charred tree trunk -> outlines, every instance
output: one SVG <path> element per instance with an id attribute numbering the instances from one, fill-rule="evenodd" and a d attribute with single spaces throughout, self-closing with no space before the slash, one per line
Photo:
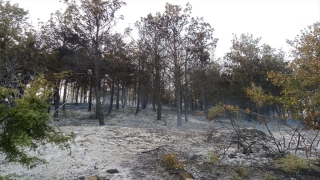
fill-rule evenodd
<path id="1" fill-rule="evenodd" d="M 108 110 L 108 114 L 107 112 L 108 115 L 111 113 L 113 106 L 114 90 L 114 83 L 115 85 L 113 78 L 111 84 L 110 98 L 110 102 Z"/>
<path id="2" fill-rule="evenodd" d="M 99 125 L 105 125 L 103 111 L 101 104 L 100 93 L 100 75 L 99 70 L 98 57 L 95 57 L 95 66 L 94 70 L 95 76 L 95 82 L 94 80 L 95 85 L 95 89 L 96 103 L 96 116 L 98 117 L 99 121 Z"/>
<path id="3" fill-rule="evenodd" d="M 84 94 L 83 85 L 80 92 L 80 104 L 83 103 L 83 98 Z"/>
<path id="4" fill-rule="evenodd" d="M 191 110 L 193 113 L 194 109 L 194 102 L 193 98 L 192 91 L 190 93 L 191 106 Z"/>
<path id="5" fill-rule="evenodd" d="M 141 77 L 140 72 L 140 62 L 139 60 L 138 70 L 139 74 L 138 75 L 138 80 L 137 91 L 137 95 L 136 102 L 137 100 L 136 114 L 138 114 L 140 110 L 139 109 L 141 96 L 140 98 L 141 89 L 140 85 L 141 87 L 141 79 L 140 75 Z"/>
<path id="6" fill-rule="evenodd" d="M 126 91 L 123 85 L 122 88 L 122 96 L 121 97 L 122 101 L 121 99 L 122 109 L 124 109 L 126 104 L 125 105 L 126 97 Z"/>
<path id="7" fill-rule="evenodd" d="M 117 95 L 116 104 L 116 110 L 119 110 L 119 106 L 120 96 L 120 85 L 117 79 L 117 92 L 116 97 Z"/>
<path id="8" fill-rule="evenodd" d="M 185 122 L 188 122 L 188 94 L 189 96 L 188 89 L 188 81 L 187 77 L 188 69 L 187 70 L 188 64 L 187 64 L 188 62 L 186 57 L 185 62 L 184 66 L 185 64 L 184 70 L 185 68 L 184 77 L 185 81 L 184 92 L 185 90 L 184 95 L 184 107 L 185 113 L 184 111 L 185 115 Z"/>
<path id="9" fill-rule="evenodd" d="M 135 106 L 133 105 L 137 102 L 135 102 L 136 98 L 136 91 L 137 87 L 135 86 L 137 86 L 135 83 L 134 88 L 134 90 L 132 96 L 132 106 Z"/>
<path id="10" fill-rule="evenodd" d="M 87 96 L 87 87 L 85 83 L 83 86 L 83 93 L 84 91 L 83 95 L 84 94 L 83 98 L 83 102 L 84 104 L 88 102 L 86 102 Z"/>
<path id="11" fill-rule="evenodd" d="M 142 93 L 142 102 L 141 100 L 142 109 L 145 109 L 147 106 L 148 96 L 148 94 L 145 88 L 144 91 Z"/>
<path id="12" fill-rule="evenodd" d="M 80 87 L 77 83 L 76 88 L 76 95 L 75 100 L 76 98 L 76 104 L 75 102 L 76 106 L 78 106 L 79 100 L 79 95 Z"/>
<path id="13" fill-rule="evenodd" d="M 140 91 L 140 87 L 138 85 L 138 87 L 137 90 L 138 88 L 137 93 L 137 99 L 136 97 L 137 104 L 136 102 L 137 106 L 136 109 L 136 114 L 138 114 L 140 110 L 139 111 L 140 105 L 140 100 L 141 98 L 140 93 L 141 95 Z"/>
<path id="14" fill-rule="evenodd" d="M 89 92 L 88 107 L 88 111 L 91 111 L 92 109 L 92 97 L 93 83 L 93 78 L 91 74 L 90 79 L 90 85 Z"/>
<path id="15" fill-rule="evenodd" d="M 107 96 L 106 98 L 107 94 L 106 85 L 106 80 L 104 77 L 102 87 L 102 94 L 103 98 L 102 96 L 103 101 L 102 99 L 102 104 L 106 104 L 106 102 Z"/>
<path id="16" fill-rule="evenodd" d="M 156 78 L 157 77 L 153 76 L 153 95 L 152 99 L 153 97 L 152 104 L 153 111 L 156 111 L 157 95 L 157 85 Z M 156 67 L 155 70 L 157 71 Z"/>
<path id="17" fill-rule="evenodd" d="M 177 55 L 175 52 L 174 59 L 175 69 L 174 73 L 174 77 L 175 83 L 174 81 L 175 87 L 176 102 L 177 114 L 177 126 L 182 126 L 181 109 L 181 87 L 180 70 L 180 66 L 178 62 Z"/>
<path id="18" fill-rule="evenodd" d="M 59 90 L 59 86 L 56 86 L 54 89 L 54 96 L 53 94 L 54 98 L 54 111 L 55 109 L 54 114 L 54 118 L 58 118 L 59 110 L 58 111 L 59 107 L 60 97 Z"/>
<path id="19" fill-rule="evenodd" d="M 72 83 L 71 86 L 71 92 L 72 90 L 71 98 L 71 102 L 74 103 L 74 99 L 75 93 L 74 83 Z"/>
<path id="20" fill-rule="evenodd" d="M 67 86 L 68 82 L 69 81 L 65 80 L 64 85 L 63 98 L 63 105 L 62 109 L 65 110 L 66 98 L 67 90 Z"/>
<path id="21" fill-rule="evenodd" d="M 156 100 L 157 104 L 157 120 L 161 120 L 161 112 L 162 108 L 161 97 L 161 92 L 160 87 L 161 89 L 160 76 L 160 57 L 158 54 L 155 59 L 156 60 L 155 65 L 156 63 L 155 70 L 156 70 L 155 77 L 155 94 L 156 98 L 153 98 Z"/>

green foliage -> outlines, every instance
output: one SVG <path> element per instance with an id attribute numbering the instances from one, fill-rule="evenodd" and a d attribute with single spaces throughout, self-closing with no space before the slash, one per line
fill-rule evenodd
<path id="1" fill-rule="evenodd" d="M 267 80 L 267 75 L 268 71 L 271 71 L 284 73 L 288 71 L 287 64 L 284 59 L 284 52 L 280 50 L 275 49 L 266 44 L 260 45 L 261 38 L 255 38 L 250 34 L 243 34 L 239 37 L 235 35 L 232 41 L 232 46 L 229 52 L 225 56 L 226 61 L 226 66 L 232 75 L 230 79 L 232 85 L 230 89 L 233 91 L 231 96 L 235 96 L 242 101 L 237 103 L 242 107 L 247 107 L 250 102 L 246 97 L 245 90 L 244 88 L 250 87 L 252 83 L 256 84 L 258 87 L 262 87 L 265 92 L 272 94 L 276 94 L 279 92 L 279 88 Z"/>
<path id="2" fill-rule="evenodd" d="M 273 95 L 263 92 L 259 86 L 252 85 L 251 87 L 246 90 L 247 95 L 255 102 L 258 104 L 266 103 L 271 104 L 276 103 L 281 104 L 282 112 L 289 112 L 289 114 L 282 114 L 283 118 L 287 118 L 288 116 L 292 119 L 298 119 L 303 121 L 309 128 L 318 129 L 320 128 L 320 113 L 319 109 L 320 103 L 320 95 L 319 91 L 320 83 L 320 60 L 319 62 L 320 54 L 320 21 L 311 26 L 304 32 L 302 32 L 302 36 L 297 36 L 297 39 L 288 42 L 293 47 L 292 54 L 294 60 L 290 65 L 290 73 L 281 73 L 273 71 L 268 71 L 268 79 L 276 86 L 281 88 L 281 92 L 276 95 Z"/>
<path id="3" fill-rule="evenodd" d="M 42 159 L 28 155 L 26 151 L 27 147 L 35 151 L 40 143 L 51 143 L 59 145 L 61 148 L 65 148 L 69 147 L 68 141 L 70 138 L 63 135 L 56 131 L 54 127 L 50 126 L 51 119 L 47 111 L 49 105 L 46 101 L 52 93 L 51 90 L 51 84 L 41 76 L 32 82 L 26 87 L 22 98 L 12 100 L 13 103 L 1 104 L 0 109 L 1 114 L 0 117 L 0 124 L 2 125 L 3 129 L 0 134 L 0 151 L 5 153 L 7 162 L 17 162 L 30 168 L 34 167 L 40 163 L 46 163 L 46 161 Z M 10 98 L 10 92 L 13 91 L 0 86 L 0 102 L 5 100 L 5 98 Z"/>
<path id="4" fill-rule="evenodd" d="M 225 112 L 227 113 L 234 114 L 238 116 L 241 110 L 238 106 L 228 105 L 227 105 L 221 104 L 223 105 L 216 106 L 211 108 L 209 111 L 207 118 L 209 121 L 214 119 L 218 117 L 218 116 L 222 116 Z"/>
<path id="5" fill-rule="evenodd" d="M 295 173 L 301 170 L 302 169 L 307 169 L 309 166 L 309 161 L 306 159 L 300 158 L 295 155 L 296 154 L 292 154 L 290 155 L 286 155 L 285 157 L 278 159 L 274 162 L 275 167 L 276 167 L 286 172 L 291 173 Z"/>
<path id="6" fill-rule="evenodd" d="M 234 166 L 232 170 L 233 170 L 233 176 L 234 180 L 242 180 L 244 177 L 245 179 L 249 177 L 249 173 L 245 166 L 241 165 L 237 165 L 235 166 Z"/>
<path id="7" fill-rule="evenodd" d="M 267 180 L 276 180 L 277 178 L 275 177 L 277 176 L 271 173 L 265 173 L 264 175 L 264 179 Z"/>
<path id="8" fill-rule="evenodd" d="M 208 158 L 211 163 L 218 163 L 219 161 L 219 157 L 215 151 L 209 151 L 208 154 Z"/>
<path id="9" fill-rule="evenodd" d="M 165 154 L 161 161 L 162 165 L 163 166 L 170 169 L 183 169 L 183 164 L 181 163 L 176 155 L 177 154 Z"/>
<path id="10" fill-rule="evenodd" d="M 212 120 L 218 117 L 219 116 L 223 115 L 224 111 L 224 108 L 221 106 L 216 106 L 214 107 L 213 107 L 210 109 L 208 114 L 207 117 L 208 120 Z"/>
<path id="11" fill-rule="evenodd" d="M 22 176 L 21 175 L 13 174 L 8 174 L 10 175 L 2 176 L 0 174 L 0 180 L 12 180 L 20 178 L 22 178 Z"/>

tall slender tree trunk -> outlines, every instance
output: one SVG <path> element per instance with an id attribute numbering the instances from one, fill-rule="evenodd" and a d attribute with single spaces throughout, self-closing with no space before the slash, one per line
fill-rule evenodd
<path id="1" fill-rule="evenodd" d="M 148 97 L 147 99 L 148 96 L 146 88 L 144 88 L 144 89 L 141 93 L 141 103 L 142 109 L 145 109 L 147 105 Z"/>
<path id="2" fill-rule="evenodd" d="M 155 79 L 155 94 L 156 98 L 153 98 L 156 100 L 157 104 L 157 120 L 161 120 L 161 112 L 162 108 L 161 99 L 161 94 L 160 87 L 161 89 L 160 85 L 161 87 L 160 78 L 160 57 L 159 55 L 156 55 L 155 60 L 155 65 L 156 63 L 155 70 L 156 68 Z M 155 53 L 157 54 L 157 52 Z"/>
<path id="3" fill-rule="evenodd" d="M 180 65 L 178 61 L 176 44 L 174 44 L 174 77 L 175 91 L 176 99 L 177 117 L 177 126 L 182 126 L 181 109 L 181 87 L 180 70 Z"/>
<path id="4" fill-rule="evenodd" d="M 84 93 L 83 87 L 82 86 L 80 93 L 80 104 L 83 103 L 83 99 Z"/>
<path id="5" fill-rule="evenodd" d="M 102 90 L 102 94 L 103 98 L 102 96 L 103 101 L 102 99 L 102 104 L 105 104 L 106 102 L 107 96 L 106 98 L 107 94 L 106 96 L 107 92 L 106 87 L 106 80 L 104 77 L 103 81 Z"/>
<path id="6" fill-rule="evenodd" d="M 116 97 L 117 95 L 116 102 L 116 110 L 119 110 L 119 106 L 120 96 L 120 85 L 117 79 L 117 90 Z"/>
<path id="7" fill-rule="evenodd" d="M 114 86 L 115 82 L 114 84 L 114 79 L 112 79 L 111 86 L 110 98 L 110 102 L 108 110 L 108 113 L 106 114 L 110 114 L 112 110 L 113 106 L 114 91 Z"/>
<path id="8" fill-rule="evenodd" d="M 137 87 L 135 86 L 137 86 L 135 82 L 134 89 L 132 96 L 132 106 L 134 106 L 136 98 L 136 91 Z"/>
<path id="9" fill-rule="evenodd" d="M 76 95 L 75 100 L 76 98 L 76 104 L 75 102 L 76 106 L 78 106 L 79 98 L 79 94 L 80 88 L 78 84 L 76 84 Z"/>
<path id="10" fill-rule="evenodd" d="M 122 96 L 121 97 L 122 101 L 121 99 L 122 109 L 126 108 L 125 107 L 126 95 L 126 91 L 124 86 L 122 86 Z"/>
<path id="11" fill-rule="evenodd" d="M 67 86 L 68 82 L 69 81 L 65 80 L 64 85 L 63 98 L 63 105 L 62 109 L 65 110 L 66 98 L 67 90 Z"/>
<path id="12" fill-rule="evenodd" d="M 95 75 L 95 82 L 94 80 L 95 85 L 95 89 L 96 103 L 96 116 L 98 117 L 99 121 L 99 125 L 105 125 L 103 112 L 101 104 L 100 93 L 100 79 L 99 66 L 98 61 L 99 63 L 98 57 L 94 57 L 95 65 L 94 71 Z"/>
<path id="13" fill-rule="evenodd" d="M 137 99 L 136 97 L 137 101 L 136 99 L 137 103 L 136 102 L 137 105 L 136 110 L 136 114 L 140 113 L 139 112 L 140 104 L 141 95 L 140 88 L 139 86 L 141 85 L 138 85 L 138 86 L 137 90 L 138 88 L 137 93 Z"/>
<path id="14" fill-rule="evenodd" d="M 84 104 L 88 102 L 86 102 L 87 96 L 87 86 L 85 83 L 83 86 L 84 97 L 83 95 L 83 102 Z"/>
<path id="15" fill-rule="evenodd" d="M 153 88 L 154 86 L 153 91 L 153 98 L 152 105 L 153 111 L 156 111 L 157 95 L 157 84 L 155 76 L 153 76 Z M 155 70 L 157 71 L 156 67 Z"/>
<path id="16" fill-rule="evenodd" d="M 185 115 L 185 122 L 188 122 L 188 93 L 189 95 L 188 91 L 188 87 L 187 72 L 187 60 L 186 58 L 185 65 L 185 78 L 184 76 L 185 80 L 185 85 L 184 90 L 185 88 L 184 104 L 184 108 L 185 112 L 184 111 Z"/>
<path id="17" fill-rule="evenodd" d="M 93 83 L 93 77 L 94 76 L 90 75 L 90 85 L 89 92 L 88 107 L 88 111 L 91 111 L 92 109 L 92 97 Z"/>
<path id="18" fill-rule="evenodd" d="M 139 112 L 140 100 L 141 96 L 140 98 L 141 91 L 140 93 L 141 89 L 141 86 L 140 88 L 141 84 L 141 80 L 140 67 L 140 61 L 139 59 L 138 70 L 138 78 L 137 93 L 137 99 L 136 97 L 137 101 L 136 114 L 140 113 Z"/>
<path id="19" fill-rule="evenodd" d="M 55 109 L 54 114 L 54 118 L 58 118 L 59 110 L 58 111 L 59 107 L 60 97 L 59 90 L 59 86 L 57 85 L 54 89 L 54 96 L 53 94 L 54 98 L 54 111 Z"/>
<path id="20" fill-rule="evenodd" d="M 191 109 L 192 113 L 194 110 L 194 105 L 193 94 L 192 96 L 193 92 L 191 90 L 190 95 L 191 105 Z"/>
<path id="21" fill-rule="evenodd" d="M 74 93 L 75 95 L 74 90 L 74 83 L 71 83 L 70 87 L 72 95 L 71 93 L 71 103 L 74 103 Z"/>

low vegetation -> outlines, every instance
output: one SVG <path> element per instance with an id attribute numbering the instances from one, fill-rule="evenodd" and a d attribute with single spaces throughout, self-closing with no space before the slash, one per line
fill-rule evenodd
<path id="1" fill-rule="evenodd" d="M 245 166 L 243 165 L 236 165 L 232 168 L 233 174 L 233 178 L 234 180 L 238 180 L 247 179 L 249 176 L 249 172 Z"/>
<path id="2" fill-rule="evenodd" d="M 214 151 L 209 151 L 208 154 L 208 158 L 209 162 L 214 163 L 218 163 L 219 162 L 219 158 L 218 154 Z"/>
<path id="3" fill-rule="evenodd" d="M 0 123 L 3 128 L 0 132 L 0 152 L 5 153 L 7 162 L 17 162 L 26 167 L 32 168 L 39 164 L 48 163 L 43 159 L 41 159 L 36 156 L 30 156 L 28 152 L 30 148 L 34 152 L 40 145 L 49 143 L 57 145 L 64 149 L 69 147 L 69 141 L 71 137 L 62 135 L 55 126 L 50 125 L 52 122 L 51 118 L 47 111 L 49 106 L 47 100 L 51 94 L 50 87 L 50 83 L 41 76 L 29 84 L 29 86 L 24 88 L 24 95 L 20 98 L 15 99 L 11 98 L 12 89 L 8 89 L 0 86 L 0 102 L 5 102 L 0 105 Z"/>
<path id="4" fill-rule="evenodd" d="M 183 169 L 183 165 L 180 161 L 176 154 L 165 154 L 161 160 L 161 165 L 167 169 Z"/>
<path id="5" fill-rule="evenodd" d="M 309 164 L 310 164 L 309 160 L 302 158 L 301 158 L 294 154 L 289 154 L 284 157 L 280 158 L 276 160 L 275 159 L 274 165 L 275 167 L 280 169 L 286 172 L 291 173 L 295 173 L 301 170 L 306 169 L 310 167 Z"/>

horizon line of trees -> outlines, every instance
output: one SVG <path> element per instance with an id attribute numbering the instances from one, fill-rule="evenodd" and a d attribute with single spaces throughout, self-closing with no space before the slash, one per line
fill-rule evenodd
<path id="1" fill-rule="evenodd" d="M 117 0 L 109 1 L 99 0 L 63 1 L 68 7 L 63 11 L 55 11 L 48 22 L 40 23 L 37 31 L 28 22 L 28 12 L 16 5 L 0 0 L 0 85 L 6 88 L 19 90 L 12 94 L 13 100 L 22 97 L 25 90 L 24 86 L 42 74 L 54 85 L 53 94 L 48 98 L 48 102 L 54 104 L 54 117 L 58 117 L 61 102 L 64 110 L 68 94 L 74 103 L 89 103 L 88 110 L 91 111 L 94 103 L 96 116 L 100 125 L 105 125 L 105 118 L 115 109 L 124 108 L 128 105 L 135 105 L 136 113 L 150 105 L 157 114 L 157 119 L 161 121 L 162 107 L 167 106 L 175 108 L 177 115 L 177 126 L 181 126 L 183 121 L 187 122 L 189 112 L 199 110 L 207 114 L 210 108 L 220 103 L 236 105 L 243 109 L 248 108 L 253 111 L 268 115 L 281 116 L 283 112 L 284 103 L 280 101 L 269 103 L 259 104 L 249 95 L 247 89 L 254 85 L 262 88 L 264 93 L 273 96 L 282 96 L 286 88 L 277 82 L 271 77 L 270 72 L 282 75 L 279 81 L 297 72 L 303 71 L 297 75 L 313 77 L 309 72 L 310 68 L 317 74 L 315 67 L 319 67 L 320 47 L 320 23 L 318 22 L 302 31 L 302 35 L 293 40 L 288 42 L 292 47 L 292 62 L 288 61 L 284 51 L 275 49 L 269 45 L 260 43 L 261 39 L 249 34 L 234 35 L 230 51 L 226 53 L 223 59 L 215 59 L 214 54 L 218 39 L 213 36 L 214 28 L 202 18 L 191 16 L 192 7 L 189 3 L 184 7 L 167 3 L 165 7 L 165 11 L 147 15 L 135 23 L 135 27 L 138 31 L 138 39 L 131 38 L 131 29 L 127 28 L 125 34 L 114 33 L 112 30 L 123 17 L 117 15 L 117 11 L 127 3 Z M 305 88 L 306 91 L 316 91 L 320 80 L 314 77 L 312 86 Z M 315 104 L 314 112 L 318 112 L 319 105 Z M 312 62 L 313 66 L 307 65 Z"/>

